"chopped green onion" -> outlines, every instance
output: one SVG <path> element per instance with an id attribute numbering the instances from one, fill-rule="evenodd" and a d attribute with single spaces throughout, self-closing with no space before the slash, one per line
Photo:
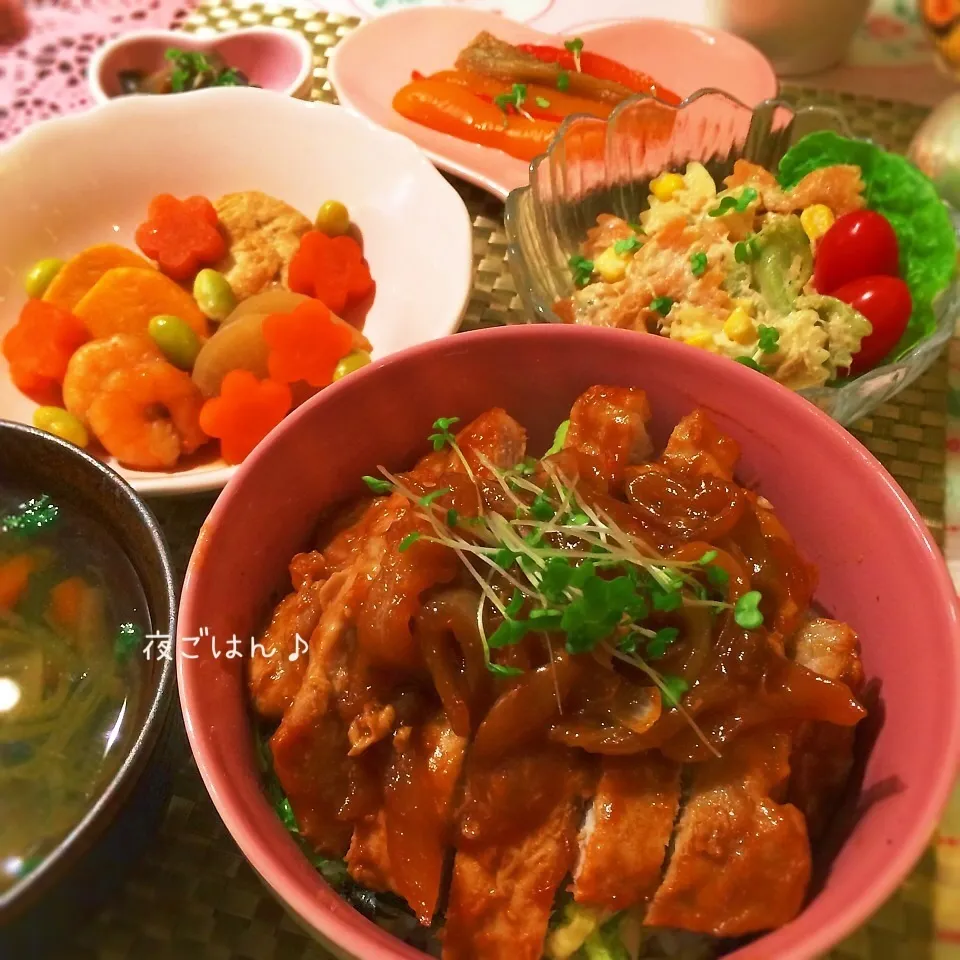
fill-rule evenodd
<path id="1" fill-rule="evenodd" d="M 631 252 L 641 246 L 639 239 L 635 236 L 630 237 L 618 240 L 614 243 L 614 250 L 616 254 L 623 255 Z"/>
<path id="2" fill-rule="evenodd" d="M 662 316 L 667 316 L 672 308 L 674 302 L 671 298 L 663 296 L 653 299 L 650 304 L 650 309 L 658 313 Z"/>
<path id="3" fill-rule="evenodd" d="M 573 273 L 573 278 L 574 284 L 578 287 L 586 286 L 590 282 L 594 269 L 594 262 L 579 254 L 571 257 L 568 261 L 568 265 Z"/>
<path id="4" fill-rule="evenodd" d="M 539 96 L 535 98 L 535 102 L 538 107 L 545 109 L 550 106 L 550 101 L 543 97 Z"/>
<path id="5" fill-rule="evenodd" d="M 775 327 L 763 325 L 759 325 L 757 329 L 758 335 L 758 342 L 759 348 L 762 352 L 767 354 L 776 353 L 779 349 L 778 343 L 780 335 L 780 331 Z"/>
<path id="6" fill-rule="evenodd" d="M 37 534 L 55 522 L 59 514 L 59 507 L 53 503 L 49 495 L 44 494 L 20 505 L 16 511 L 0 519 L 0 532 L 29 536 Z"/>
<path id="7" fill-rule="evenodd" d="M 703 252 L 698 252 L 691 255 L 690 260 L 691 271 L 695 277 L 702 276 L 707 267 L 707 255 Z"/>
<path id="8" fill-rule="evenodd" d="M 753 201 L 757 199 L 758 195 L 757 191 L 750 187 L 746 187 L 737 198 L 731 195 L 721 198 L 719 205 L 709 212 L 708 216 L 715 217 L 724 215 L 733 211 L 740 213 L 746 212 Z"/>
<path id="9" fill-rule="evenodd" d="M 143 649 L 144 641 L 144 632 L 138 625 L 128 622 L 120 625 L 114 640 L 114 655 L 116 660 L 121 663 L 127 662 L 134 652 Z"/>

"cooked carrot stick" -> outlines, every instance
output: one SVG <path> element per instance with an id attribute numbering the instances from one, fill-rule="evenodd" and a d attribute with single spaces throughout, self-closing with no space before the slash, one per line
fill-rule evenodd
<path id="1" fill-rule="evenodd" d="M 84 580 L 79 577 L 71 577 L 60 582 L 50 592 L 50 614 L 52 618 L 58 625 L 69 628 L 74 628 L 79 623 L 84 596 L 87 586 Z"/>
<path id="2" fill-rule="evenodd" d="M 35 559 L 28 554 L 19 554 L 0 564 L 0 610 L 10 611 L 16 606 L 26 589 L 30 575 L 36 567 Z"/>

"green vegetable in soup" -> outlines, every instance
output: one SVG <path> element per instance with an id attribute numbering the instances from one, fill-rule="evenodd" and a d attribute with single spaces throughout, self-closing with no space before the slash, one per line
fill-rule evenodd
<path id="1" fill-rule="evenodd" d="M 899 242 L 901 275 L 909 288 L 913 303 L 913 311 L 903 336 L 889 357 L 895 359 L 935 331 L 936 323 L 931 301 L 954 279 L 957 261 L 957 239 L 948 209 L 940 199 L 932 182 L 906 159 L 865 141 L 848 139 L 826 130 L 803 137 L 780 160 L 778 175 L 779 183 L 786 189 L 794 186 L 810 171 L 836 164 L 852 164 L 860 167 L 867 207 L 883 215 L 892 225 Z"/>

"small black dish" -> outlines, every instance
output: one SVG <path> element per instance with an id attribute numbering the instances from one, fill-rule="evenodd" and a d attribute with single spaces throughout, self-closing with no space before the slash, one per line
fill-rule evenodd
<path id="1" fill-rule="evenodd" d="M 39 959 L 49 954 L 82 918 L 87 918 L 118 888 L 128 867 L 137 859 L 161 820 L 170 793 L 171 777 L 170 753 L 175 729 L 172 707 L 176 669 L 172 659 L 145 659 L 136 735 L 120 767 L 89 811 L 43 862 L 0 897 L 0 960 Z M 74 446 L 28 426 L 0 419 L 0 481 L 48 493 L 57 502 L 68 503 L 101 525 L 128 556 L 144 589 L 154 632 L 175 636 L 176 586 L 168 551 L 154 516 L 126 482 L 105 465 Z"/>

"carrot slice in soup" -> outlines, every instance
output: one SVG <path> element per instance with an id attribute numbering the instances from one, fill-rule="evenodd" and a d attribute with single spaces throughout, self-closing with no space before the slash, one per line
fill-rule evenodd
<path id="1" fill-rule="evenodd" d="M 26 589 L 30 575 L 35 568 L 36 564 L 34 558 L 27 554 L 19 554 L 0 564 L 0 610 L 10 611 L 16 606 Z"/>

